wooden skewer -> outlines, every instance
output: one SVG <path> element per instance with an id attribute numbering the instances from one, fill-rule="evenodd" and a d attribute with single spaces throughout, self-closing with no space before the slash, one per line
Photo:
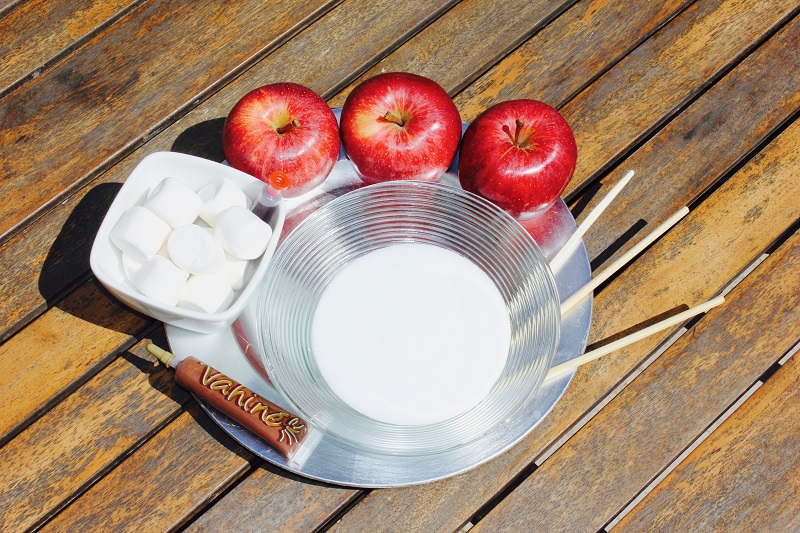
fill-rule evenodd
<path id="1" fill-rule="evenodd" d="M 634 175 L 634 171 L 631 170 L 615 185 L 589 214 L 580 225 L 575 232 L 556 255 L 550 263 L 551 271 L 555 272 L 562 267 L 566 260 L 571 254 L 586 232 L 619 193 L 624 188 Z"/>
<path id="2" fill-rule="evenodd" d="M 683 207 L 664 222 L 627 252 L 592 279 L 589 283 L 582 287 L 565 301 L 561 306 L 561 314 L 564 315 L 575 305 L 581 301 L 593 291 L 598 286 L 614 274 L 643 250 L 673 226 L 680 220 L 689 213 L 689 207 Z"/>
<path id="3" fill-rule="evenodd" d="M 680 323 L 723 303 L 725 297 L 719 296 L 697 306 L 682 312 L 627 336 L 561 364 L 555 366 L 550 369 L 545 379 L 550 379 L 564 374 L 580 366 L 640 340 L 655 333 Z"/>

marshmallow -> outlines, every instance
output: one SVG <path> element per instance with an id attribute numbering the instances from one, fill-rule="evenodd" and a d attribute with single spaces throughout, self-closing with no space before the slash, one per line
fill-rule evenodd
<path id="1" fill-rule="evenodd" d="M 199 214 L 200 218 L 211 226 L 217 225 L 217 218 L 220 213 L 231 207 L 236 206 L 247 208 L 248 203 L 247 198 L 243 191 L 233 182 L 225 178 L 221 178 L 208 184 L 200 189 L 197 194 L 204 203 Z"/>
<path id="2" fill-rule="evenodd" d="M 151 211 L 141 206 L 133 206 L 123 214 L 110 234 L 111 241 L 124 253 L 129 255 L 131 259 L 144 262 L 150 260 L 160 249 L 171 229 L 169 225 Z"/>
<path id="3" fill-rule="evenodd" d="M 225 253 L 220 243 L 205 229 L 193 224 L 189 224 L 174 229 L 167 240 L 167 248 L 169 256 L 176 265 L 192 274 L 212 274 L 220 270 L 225 262 Z"/>
<path id="4" fill-rule="evenodd" d="M 167 305 L 176 305 L 183 292 L 189 276 L 188 272 L 181 269 L 168 259 L 157 254 L 149 261 L 143 265 L 136 276 L 135 285 L 144 295 Z"/>
<path id="5" fill-rule="evenodd" d="M 247 260 L 238 259 L 226 253 L 225 263 L 222 270 L 222 274 L 233 290 L 239 290 L 244 286 L 247 268 L 249 261 Z"/>
<path id="6" fill-rule="evenodd" d="M 124 253 L 122 255 L 122 264 L 125 275 L 130 282 L 135 286 L 137 277 L 139 272 L 144 264 L 143 262 L 132 259 L 128 254 Z"/>
<path id="7" fill-rule="evenodd" d="M 229 307 L 233 300 L 234 292 L 220 274 L 214 275 L 197 275 L 189 278 L 178 301 L 178 307 L 203 312 L 214 313 L 223 311 Z"/>
<path id="8" fill-rule="evenodd" d="M 239 259 L 255 259 L 263 253 L 272 235 L 272 228 L 257 216 L 243 207 L 235 206 L 226 210 L 219 215 L 213 233 L 229 254 Z"/>
<path id="9" fill-rule="evenodd" d="M 192 223 L 198 216 L 203 206 L 203 202 L 195 192 L 176 178 L 167 177 L 158 184 L 149 195 L 144 204 L 145 207 L 157 215 L 173 228 Z"/>

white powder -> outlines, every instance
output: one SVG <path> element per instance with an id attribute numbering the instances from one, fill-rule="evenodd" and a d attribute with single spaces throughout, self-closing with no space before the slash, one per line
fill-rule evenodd
<path id="1" fill-rule="evenodd" d="M 325 290 L 315 312 L 312 330 L 312 345 L 315 357 L 323 376 L 335 394 L 357 411 L 376 420 L 401 425 L 416 425 L 440 422 L 471 408 L 485 397 L 502 372 L 508 355 L 511 334 L 509 315 L 504 301 L 496 286 L 480 268 L 458 254 L 432 245 L 420 244 L 397 244 L 370 253 L 353 261 L 340 271 Z"/>

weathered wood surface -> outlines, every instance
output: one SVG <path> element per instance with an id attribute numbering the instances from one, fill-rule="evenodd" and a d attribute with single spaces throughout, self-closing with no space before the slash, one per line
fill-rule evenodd
<path id="1" fill-rule="evenodd" d="M 66 56 L 101 27 L 109 25 L 139 4 L 142 0 L 112 0 L 106 1 L 80 0 L 67 3 L 44 0 L 34 0 L 26 2 L 0 20 L 0 96 L 10 89 L 39 74 L 42 69 Z M 44 26 L 48 31 L 41 31 Z"/>
<path id="2" fill-rule="evenodd" d="M 511 51 L 545 23 L 571 4 L 575 0 L 543 1 L 514 0 L 500 4 L 491 0 L 467 0 L 462 2 L 365 73 L 329 102 L 332 107 L 341 107 L 347 95 L 356 84 L 380 72 L 401 71 L 411 72 L 431 78 L 453 94 L 487 69 L 504 54 Z"/>
<path id="3" fill-rule="evenodd" d="M 186 108 L 260 55 L 280 44 L 331 4 L 322 0 L 230 3 L 206 0 L 186 4 L 154 0 L 124 16 L 115 24 L 101 31 L 69 57 L 0 101 L 0 194 L 4 199 L 0 213 L 0 236 L 7 234 L 28 218 L 71 192 L 118 159 L 142 140 L 156 132 L 160 125 Z M 76 145 L 81 146 L 80 157 L 69 148 Z"/>
<path id="4" fill-rule="evenodd" d="M 476 526 L 475 531 L 513 530 L 530 523 L 551 531 L 598 530 L 606 524 L 653 479 L 701 434 L 729 406 L 796 343 L 800 335 L 800 276 L 795 275 L 800 265 L 800 233 L 796 233 L 730 293 L 722 307 L 712 310 L 654 362 Z M 736 206 L 727 204 L 729 217 L 737 217 Z M 800 214 L 800 202 L 796 201 L 795 214 Z M 800 146 L 796 143 L 791 143 L 795 152 Z M 737 196 L 728 195 L 731 202 Z"/>
<path id="5" fill-rule="evenodd" d="M 667 120 L 684 105 L 699 94 L 735 61 L 745 55 L 772 30 L 798 11 L 798 5 L 792 1 L 762 2 L 755 0 L 738 1 L 702 0 L 685 9 L 675 20 L 642 44 L 599 80 L 563 107 L 561 111 L 573 127 L 582 133 L 578 138 L 579 156 L 575 175 L 565 194 L 580 188 L 607 168 L 619 157 Z"/>
<path id="6" fill-rule="evenodd" d="M 128 311 L 93 283 L 88 283 L 73 293 L 64 305 L 51 309 L 27 328 L 0 346 L 0 366 L 5 370 L 0 376 L 0 397 L 17 399 L 4 406 L 3 415 L 0 421 L 0 443 L 5 442 L 15 428 L 22 426 L 38 413 L 53 406 L 78 385 L 109 363 L 122 347 L 133 342 L 151 321 Z"/>
<path id="7" fill-rule="evenodd" d="M 187 394 L 174 384 L 169 371 L 157 365 L 152 358 L 145 358 L 142 344 L 133 352 L 124 354 L 71 395 L 41 417 L 0 449 L 0 523 L 9 530 L 21 530 L 40 524 L 68 503 L 83 490 L 116 466 L 125 456 L 178 414 L 181 404 L 188 400 Z"/>
<path id="8" fill-rule="evenodd" d="M 800 527 L 797 504 L 800 493 L 800 414 L 800 361 L 793 357 L 781 368 L 721 425 L 618 524 L 620 531 L 687 531 L 691 530 L 720 531 L 744 530 L 753 531 L 797 531 Z"/>
<path id="9" fill-rule="evenodd" d="M 421 488 L 373 492 L 343 518 L 342 529 L 383 528 L 390 529 L 399 524 L 408 529 L 437 527 L 445 530 L 459 527 L 461 521 L 469 519 L 470 504 L 473 513 L 493 490 L 498 490 L 527 466 L 562 431 L 595 403 L 663 338 L 665 334 L 624 351 L 628 359 L 618 366 L 601 360 L 597 375 L 579 373 L 573 386 L 535 433 L 537 437 L 524 440 L 524 452 L 514 450 L 472 474 Z M 737 228 L 755 241 L 743 240 L 724 250 L 716 250 L 714 243 L 719 235 L 705 234 L 710 246 L 702 257 L 683 258 L 679 267 L 673 265 L 683 244 L 679 241 L 660 262 L 659 271 L 645 274 L 636 268 L 630 285 L 608 294 L 609 288 L 596 299 L 591 342 L 616 334 L 652 315 L 684 303 L 691 305 L 711 296 L 766 247 L 797 217 L 797 204 L 778 203 L 770 212 L 776 214 L 775 225 L 764 232 L 759 225 L 749 225 L 747 230 Z M 640 217 L 656 225 L 679 207 L 692 201 L 700 191 L 714 183 L 735 160 L 724 161 L 736 152 L 724 156 L 711 167 L 704 156 L 705 165 L 687 165 L 687 172 L 661 173 L 661 165 L 670 159 L 686 161 L 681 152 L 695 150 L 691 136 L 679 137 L 666 131 L 653 139 L 655 144 L 670 141 L 671 151 L 638 158 L 630 168 L 636 168 L 640 177 L 615 201 L 620 205 L 633 206 L 630 198 L 638 196 L 643 205 L 637 205 L 632 222 L 616 225 L 616 217 L 604 217 L 586 238 L 594 257 L 604 249 L 592 246 L 593 239 L 603 235 L 606 243 L 619 237 Z M 699 108 L 687 110 L 685 122 L 675 122 L 676 127 L 692 129 L 692 125 L 701 122 L 709 107 L 725 101 L 731 121 L 741 114 L 729 106 L 737 101 L 730 99 L 735 87 L 741 87 L 742 77 L 756 80 L 772 65 L 790 55 L 794 43 L 784 41 L 762 54 L 761 63 L 743 63 L 729 85 L 722 84 L 712 89 L 713 104 L 698 102 Z M 797 89 L 783 78 L 774 100 L 789 99 L 778 119 L 770 122 L 772 130 L 797 109 Z M 766 132 L 746 121 L 739 133 L 746 137 L 752 128 L 751 149 Z M 722 127 L 709 132 L 708 143 L 725 144 L 730 134 Z M 760 210 L 769 195 L 750 198 L 747 209 Z M 768 95 L 759 121 L 768 121 L 772 111 Z M 796 176 L 786 175 L 781 186 L 790 188 Z M 783 189 L 776 187 L 768 192 L 779 195 Z M 691 235 L 698 228 L 689 227 L 685 235 Z M 436 506 L 425 505 L 426 501 L 441 502 Z M 661 204 L 662 197 L 671 204 Z M 761 85 L 750 85 L 760 91 Z M 714 266 L 703 266 L 710 260 Z"/>
<path id="10" fill-rule="evenodd" d="M 263 465 L 253 470 L 235 487 L 218 500 L 212 507 L 198 517 L 186 530 L 193 532 L 214 532 L 226 530 L 246 530 L 254 524 L 259 524 L 264 530 L 277 531 L 312 531 L 325 523 L 359 494 L 360 490 L 311 483 Z M 276 505 L 267 502 L 282 502 Z"/>
<path id="11" fill-rule="evenodd" d="M 355 82 L 381 70 L 406 70 L 432 76 L 450 91 L 467 121 L 493 101 L 520 97 L 541 98 L 561 108 L 576 130 L 582 165 L 569 192 L 577 212 L 586 212 L 623 171 L 605 172 L 615 166 L 636 168 L 638 175 L 585 239 L 595 267 L 626 249 L 681 205 L 692 203 L 691 215 L 598 292 L 590 342 L 604 340 L 659 312 L 701 302 L 716 293 L 800 219 L 797 195 L 780 193 L 796 188 L 800 131 L 796 121 L 800 98 L 797 80 L 798 19 L 781 27 L 799 11 L 796 2 L 690 1 L 615 3 L 605 0 L 497 4 L 486 0 L 390 2 L 358 0 L 317 2 L 303 14 L 286 8 L 259 37 L 221 36 L 237 40 L 237 49 L 223 57 L 214 45 L 207 56 L 196 42 L 181 58 L 187 72 L 207 68 L 193 86 L 169 95 L 148 95 L 139 80 L 123 90 L 113 120 L 150 101 L 141 121 L 87 145 L 81 130 L 55 140 L 37 138 L 45 152 L 62 145 L 65 154 L 46 153 L 25 168 L 53 170 L 65 189 L 41 195 L 28 186 L 5 193 L 12 205 L 46 205 L 34 218 L 24 213 L 9 225 L 0 252 L 0 360 L 11 369 L 0 382 L 2 396 L 25 396 L 0 423 L 0 529 L 123 529 L 212 531 L 232 528 L 305 531 L 335 524 L 334 530 L 456 530 L 523 473 L 550 446 L 646 358 L 670 332 L 651 338 L 581 369 L 562 400 L 531 436 L 507 453 L 467 474 L 421 487 L 372 491 L 362 500 L 360 491 L 308 482 L 266 465 L 226 437 L 135 341 L 152 333 L 163 343 L 153 321 L 130 312 L 99 289 L 88 273 L 88 251 L 98 224 L 121 182 L 147 153 L 171 149 L 221 161 L 220 131 L 224 115 L 245 91 L 273 80 L 304 83 L 338 106 Z M 733 383 L 672 441 L 657 443 L 651 462 L 631 475 L 570 454 L 583 439 L 608 438 L 624 409 L 645 411 L 660 402 L 683 367 L 672 360 L 702 347 L 713 331 L 737 331 L 729 340 L 756 339 L 762 368 L 779 350 L 774 343 L 800 336 L 792 323 L 768 340 L 769 325 L 758 331 L 741 310 L 771 291 L 784 294 L 798 283 L 796 270 L 768 279 L 780 254 L 797 247 L 795 235 L 735 290 L 739 304 L 714 310 L 622 392 L 478 524 L 489 531 L 527 498 L 530 486 L 559 466 L 567 473 L 573 460 L 583 460 L 621 489 L 619 495 L 592 502 L 593 522 L 602 526 L 676 454 L 675 450 L 721 413 L 759 369 L 724 368 L 714 383 Z M 43 72 L 0 99 L 0 108 L 28 114 L 31 123 L 46 125 L 59 110 L 4 107 L 9 100 L 53 83 L 56 74 L 108 51 L 122 50 L 137 21 L 149 28 L 172 21 L 170 43 L 182 42 L 208 32 L 191 24 L 212 20 L 231 30 L 257 26 L 257 20 L 233 20 L 232 13 L 194 12 L 203 6 L 173 6 L 153 1 L 136 3 L 126 15 L 90 29 L 91 13 L 63 13 L 60 20 L 80 18 L 84 27 Z M 135 51 L 136 73 L 161 64 L 162 35 Z M 69 127 L 108 127 L 81 111 L 82 100 L 67 97 L 64 119 Z M 88 145 L 113 154 L 50 168 L 58 157 L 80 159 Z M 41 1 L 29 0 L 0 13 L 0 25 Z M 551 476 L 554 494 L 569 493 L 573 477 Z"/>
<path id="12" fill-rule="evenodd" d="M 639 323 L 642 319 L 684 304 L 692 306 L 708 299 L 719 291 L 749 263 L 754 260 L 800 216 L 800 199 L 784 193 L 798 180 L 794 167 L 800 160 L 800 123 L 796 123 L 751 164 L 740 171 L 597 296 L 590 342 L 602 340 Z M 390 530 L 400 523 L 404 528 L 457 529 L 485 501 L 522 471 L 562 433 L 608 393 L 618 381 L 632 370 L 670 334 L 664 333 L 649 338 L 580 368 L 564 396 L 533 433 L 508 452 L 468 474 L 419 488 L 374 491 L 344 517 L 340 525 L 342 530 Z M 440 502 L 435 506 L 424 506 L 425 501 Z"/>
<path id="13" fill-rule="evenodd" d="M 192 516 L 194 508 L 205 500 L 210 499 L 222 492 L 238 472 L 249 468 L 248 461 L 253 456 L 226 435 L 195 404 L 184 412 L 62 512 L 43 529 L 47 531 L 166 531 L 181 525 Z M 197 446 L 207 449 L 209 453 L 197 454 L 192 451 Z"/>
<path id="14" fill-rule="evenodd" d="M 665 2 L 634 2 L 626 4 L 610 1 L 580 1 L 552 23 L 543 29 L 456 96 L 455 100 L 465 121 L 470 121 L 495 102 L 523 98 L 534 98 L 559 108 L 638 46 L 644 40 L 692 3 L 676 0 Z"/>
<path id="15" fill-rule="evenodd" d="M 795 115 L 800 108 L 800 95 L 796 81 L 800 76 L 800 64 L 794 59 L 796 50 L 800 47 L 800 20 L 795 18 L 768 41 L 746 58 L 732 71 L 700 97 L 622 163 L 610 178 L 602 180 L 603 188 L 613 186 L 627 169 L 636 169 L 637 175 L 621 196 L 605 211 L 603 231 L 590 230 L 584 240 L 595 268 L 599 268 L 598 259 L 610 260 L 620 253 L 602 257 L 604 251 L 639 220 L 648 221 L 648 227 L 639 229 L 639 235 L 644 235 L 651 229 L 655 213 L 657 222 L 700 197 L 759 147 L 761 143 Z M 584 211 L 588 212 L 605 193 L 602 189 Z M 658 188 L 658 194 L 653 194 L 654 187 L 667 182 L 676 183 L 673 187 Z"/>
<path id="16" fill-rule="evenodd" d="M 89 253 L 95 233 L 119 187 L 142 158 L 156 151 L 179 151 L 222 162 L 221 131 L 224 118 L 237 100 L 247 92 L 263 84 L 284 81 L 301 83 L 324 95 L 338 91 L 346 78 L 354 77 L 400 43 L 422 25 L 434 18 L 453 1 L 414 0 L 389 9 L 394 4 L 388 1 L 358 0 L 342 4 L 249 70 L 245 76 L 233 82 L 168 128 L 27 228 L 24 234 L 16 235 L 0 247 L 0 266 L 5 274 L 0 281 L 0 340 L 4 339 L 60 298 L 87 274 Z M 348 43 L 346 50 L 330 53 L 330 41 Z"/>

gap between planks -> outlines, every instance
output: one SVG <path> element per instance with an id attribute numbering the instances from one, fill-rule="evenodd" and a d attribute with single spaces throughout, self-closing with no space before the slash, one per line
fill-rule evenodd
<path id="1" fill-rule="evenodd" d="M 465 533 L 474 526 L 487 511 L 496 506 L 510 492 L 519 485 L 594 417 L 598 412 L 615 398 L 626 387 L 697 323 L 705 314 L 693 318 L 666 339 L 634 369 L 627 375 L 606 395 L 567 430 L 549 447 L 534 460 L 531 466 L 523 472 L 499 494 L 475 513 L 470 520 L 465 523 L 457 533 Z M 614 518 L 614 525 L 657 485 L 659 481 L 676 467 L 684 457 L 700 444 L 717 427 L 763 383 L 760 379 L 757 384 L 750 388 L 711 425 L 696 441 L 691 444 L 689 449 L 669 465 L 667 469 L 652 482 L 624 509 L 624 513 Z M 763 253 L 749 264 L 720 291 L 719 295 L 725 296 L 751 274 L 771 254 Z M 769 248 L 770 253 L 775 250 L 796 231 L 795 224 L 772 244 Z M 796 352 L 800 349 L 800 341 L 789 352 L 780 359 L 779 364 L 783 364 Z"/>
<path id="2" fill-rule="evenodd" d="M 646 366 L 642 368 L 642 371 L 645 367 L 646 368 Z M 631 379 L 633 379 L 632 376 Z M 541 464 L 541 462 L 538 463 Z M 544 460 L 543 458 L 542 461 Z M 666 349 L 665 347 L 664 349 Z M 663 351 L 662 349 L 661 351 Z M 648 364 L 649 364 L 649 363 L 648 362 Z M 637 375 L 638 375 L 638 374 L 637 373 Z M 635 377 L 635 376 L 634 375 L 634 377 Z M 609 400 L 610 402 L 610 399 Z M 545 458 L 546 460 L 546 457 Z"/>
<path id="3" fill-rule="evenodd" d="M 61 61 L 94 37 L 140 7 L 146 0 L 134 0 L 128 5 L 118 11 L 86 33 L 67 45 L 61 50 L 57 52 L 51 57 L 10 83 L 0 91 L 0 99 L 1 99 L 20 88 L 28 82 L 38 77 L 54 65 Z M 4 17 L 7 13 L 0 13 L 0 18 Z M 15 4 L 15 8 L 21 4 Z"/>
<path id="4" fill-rule="evenodd" d="M 606 532 L 612 529 L 675 469 L 721 425 L 776 372 L 769 371 L 747 389 L 732 405 L 731 405 L 699 436 L 661 472 L 646 486 L 642 489 L 640 493 L 613 518 L 601 531 Z M 795 354 L 800 350 L 800 340 L 792 348 L 777 361 L 776 366 L 781 367 Z"/>
<path id="5" fill-rule="evenodd" d="M 83 176 L 65 188 L 63 192 L 52 197 L 23 217 L 0 236 L 0 247 L 4 246 L 11 239 L 42 218 L 77 192 L 88 186 L 95 180 L 111 168 L 123 160 L 213 96 L 305 29 L 312 25 L 345 0 L 329 0 L 281 34 L 275 37 L 274 41 L 254 52 L 247 58 L 201 90 L 192 98 L 184 102 L 142 131 L 136 137 L 121 145 L 103 161 L 99 162 L 95 167 L 87 170 Z"/>
<path id="6" fill-rule="evenodd" d="M 690 107 L 716 84 L 723 80 L 746 59 L 765 44 L 777 33 L 798 16 L 800 16 L 800 3 L 797 7 L 752 43 L 720 69 L 708 77 L 703 84 L 697 86 L 697 92 L 688 95 L 685 101 L 680 102 L 671 110 L 663 115 L 661 119 L 640 133 L 639 137 L 614 157 L 608 159 L 600 166 L 593 170 L 586 180 L 565 194 L 563 200 L 569 203 L 573 202 L 590 187 L 615 172 L 619 172 L 629 158 Z M 743 166 L 770 141 L 797 118 L 797 112 L 768 135 L 749 152 L 743 154 L 741 159 L 713 185 L 709 189 L 687 204 L 692 210 L 731 176 L 734 170 Z M 620 61 L 665 27 L 666 23 L 657 28 L 620 59 Z M 580 91 L 555 107 L 559 110 L 580 93 Z M 691 5 L 695 4 L 696 0 L 669 19 L 671 21 Z M 591 84 L 582 89 L 588 88 Z"/>
<path id="7" fill-rule="evenodd" d="M 589 411 L 534 461 L 537 467 L 541 465 L 567 441 L 583 427 L 604 407 L 609 403 L 626 387 L 679 339 L 688 332 L 700 316 L 692 319 L 685 325 L 671 335 L 621 381 Z M 719 296 L 726 296 L 763 262 L 770 254 L 764 253 L 755 260 L 733 279 L 720 291 Z"/>

